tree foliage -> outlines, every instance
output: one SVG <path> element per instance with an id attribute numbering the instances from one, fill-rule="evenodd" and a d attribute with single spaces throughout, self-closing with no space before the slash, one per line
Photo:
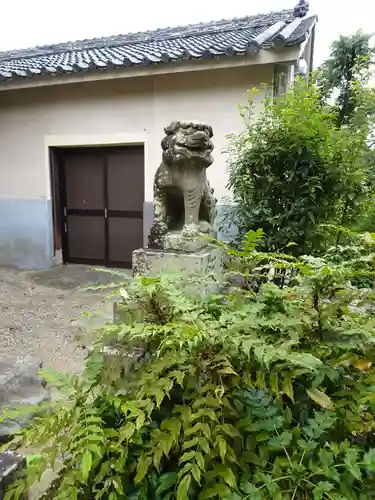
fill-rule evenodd
<path id="1" fill-rule="evenodd" d="M 347 128 L 349 134 L 362 135 L 365 139 L 362 146 L 355 154 L 362 157 L 362 162 L 367 164 L 368 174 L 366 184 L 367 195 L 363 200 L 361 211 L 356 210 L 360 215 L 354 223 L 351 214 L 351 198 L 356 199 L 356 189 L 349 181 L 348 191 L 340 224 L 345 226 L 349 224 L 361 231 L 373 230 L 375 221 L 374 203 L 375 197 L 374 189 L 375 171 L 374 131 L 375 117 L 375 89 L 369 85 L 372 71 L 374 49 L 370 44 L 372 35 L 363 33 L 360 31 L 352 35 L 342 36 L 333 43 L 329 57 L 316 72 L 317 84 L 326 105 L 331 107 L 336 116 L 336 123 L 339 128 Z"/>
<path id="2" fill-rule="evenodd" d="M 332 44 L 330 56 L 322 65 L 317 74 L 317 81 L 323 97 L 326 101 L 333 99 L 337 120 L 338 127 L 350 123 L 354 116 L 357 108 L 362 104 L 358 95 L 357 89 L 358 83 L 363 84 L 367 83 L 370 75 L 370 69 L 372 62 L 372 56 L 375 50 L 369 45 L 373 34 L 366 34 L 359 31 L 354 34 L 347 36 L 342 36 Z"/>
<path id="3" fill-rule="evenodd" d="M 353 283 L 360 273 L 357 256 L 343 260 L 306 257 L 298 259 L 282 254 L 266 254 L 255 250 L 263 235 L 260 231 L 247 235 L 243 251 L 230 250 L 231 260 L 242 271 L 262 283 L 257 291 L 230 288 L 220 293 L 189 296 L 175 281 L 167 278 L 140 278 L 127 285 L 122 313 L 123 322 L 103 328 L 82 376 L 66 377 L 47 375 L 68 393 L 65 399 L 54 402 L 49 412 L 37 418 L 31 427 L 19 434 L 10 446 L 40 445 L 43 453 L 28 466 L 28 481 L 32 482 L 59 457 L 64 463 L 59 475 L 45 498 L 55 499 L 154 500 L 218 499 L 235 500 L 316 500 L 320 499 L 363 500 L 374 498 L 375 490 L 374 394 L 375 370 L 373 291 L 356 288 Z M 267 279 L 270 261 L 276 269 L 289 271 L 290 279 L 276 287 L 277 275 Z M 7 498 L 18 498 L 26 486 L 21 478 L 8 493 Z M 141 303 L 147 314 L 138 316 L 136 304 Z M 112 345 L 112 354 L 102 349 Z"/>

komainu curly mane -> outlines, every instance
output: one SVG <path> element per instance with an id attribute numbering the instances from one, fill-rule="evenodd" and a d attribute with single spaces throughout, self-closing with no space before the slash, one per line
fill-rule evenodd
<path id="1" fill-rule="evenodd" d="M 203 123 L 188 121 L 175 121 L 165 128 L 166 135 L 161 142 L 162 150 L 162 162 L 155 175 L 154 182 L 154 222 L 149 237 L 149 247 L 153 248 L 196 251 L 208 243 L 197 236 L 201 233 L 212 234 L 216 202 L 206 176 L 206 170 L 213 162 L 212 152 L 213 148 L 212 138 L 213 134 L 212 127 Z"/>

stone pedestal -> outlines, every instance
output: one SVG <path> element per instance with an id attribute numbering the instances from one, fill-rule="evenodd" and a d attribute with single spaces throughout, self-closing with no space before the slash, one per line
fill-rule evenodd
<path id="1" fill-rule="evenodd" d="M 223 272 L 223 254 L 222 249 L 210 246 L 197 252 L 185 253 L 174 251 L 159 250 L 146 248 L 138 249 L 133 252 L 132 263 L 133 275 L 158 277 L 163 274 L 167 275 L 190 276 L 198 276 L 209 279 L 217 280 L 221 279 Z"/>

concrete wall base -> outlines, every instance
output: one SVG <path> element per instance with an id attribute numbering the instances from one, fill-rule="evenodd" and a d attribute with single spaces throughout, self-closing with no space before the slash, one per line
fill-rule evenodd
<path id="1" fill-rule="evenodd" d="M 21 269 L 44 269 L 52 266 L 53 262 L 52 212 L 51 204 L 51 200 L 41 199 L 0 199 L 0 265 L 14 267 Z"/>

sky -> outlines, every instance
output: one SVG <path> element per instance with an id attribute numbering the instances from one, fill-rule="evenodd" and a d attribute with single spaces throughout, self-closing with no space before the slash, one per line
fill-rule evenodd
<path id="1" fill-rule="evenodd" d="M 49 0 L 22 0 L 14 1 L 5 0 L 2 4 L 2 26 L 0 32 L 0 51 L 111 35 L 221 19 L 249 15 L 294 7 L 298 0 L 185 0 L 185 2 L 173 0 L 79 0 L 64 0 L 57 2 Z M 374 13 L 374 0 L 310 0 L 310 12 L 319 15 L 316 40 L 315 63 L 319 64 L 328 56 L 330 44 L 341 34 L 349 34 L 360 29 L 369 33 L 375 32 Z"/>

